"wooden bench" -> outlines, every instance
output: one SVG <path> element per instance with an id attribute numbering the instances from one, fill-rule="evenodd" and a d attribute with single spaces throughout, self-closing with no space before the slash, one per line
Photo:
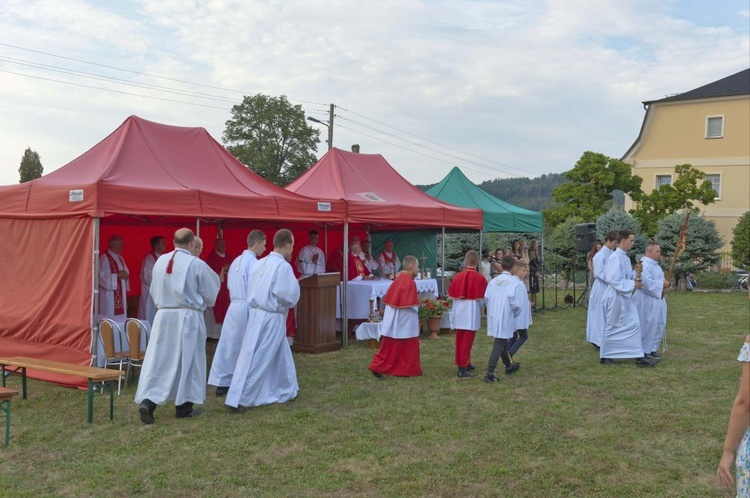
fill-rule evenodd
<path id="1" fill-rule="evenodd" d="M 114 382 L 124 375 L 124 371 L 77 365 L 40 359 L 24 357 L 11 357 L 7 358 L 0 358 L 0 365 L 2 365 L 2 383 L 4 388 L 6 383 L 6 371 L 17 374 L 19 369 L 21 370 L 23 399 L 27 399 L 27 383 L 26 370 L 29 369 L 67 375 L 77 377 L 82 377 L 88 379 L 88 412 L 87 421 L 92 424 L 93 418 L 93 403 L 94 383 L 99 382 L 108 384 L 110 395 L 110 420 L 113 420 L 114 404 Z"/>
<path id="2" fill-rule="evenodd" d="M 5 411 L 6 415 L 5 436 L 5 446 L 8 446 L 9 442 L 10 434 L 11 412 L 11 402 L 12 398 L 18 394 L 18 391 L 4 387 L 0 387 L 0 411 Z"/>

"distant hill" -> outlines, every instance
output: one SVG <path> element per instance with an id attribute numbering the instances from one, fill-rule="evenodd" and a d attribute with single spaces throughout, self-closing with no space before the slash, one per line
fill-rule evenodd
<path id="1" fill-rule="evenodd" d="M 486 181 L 478 185 L 483 190 L 500 199 L 517 206 L 535 211 L 540 211 L 548 208 L 553 201 L 552 192 L 555 188 L 564 182 L 564 173 L 550 173 L 532 179 L 525 177 L 501 179 Z M 613 191 L 614 203 L 620 206 L 624 205 L 624 194 L 620 191 Z M 424 191 L 428 190 L 436 184 L 429 185 L 417 185 L 417 187 Z"/>

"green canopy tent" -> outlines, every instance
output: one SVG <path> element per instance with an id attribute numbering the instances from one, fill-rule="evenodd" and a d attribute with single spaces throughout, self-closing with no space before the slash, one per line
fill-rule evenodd
<path id="1" fill-rule="evenodd" d="M 480 232 L 479 247 L 481 252 L 483 232 L 491 233 L 496 232 L 541 233 L 543 229 L 543 217 L 541 213 L 521 208 L 500 199 L 484 191 L 468 179 L 458 167 L 454 167 L 444 179 L 430 189 L 426 193 L 440 200 L 457 206 L 482 209 L 483 213 L 483 228 Z M 441 268 L 445 268 L 445 250 L 443 245 L 442 251 L 443 258 Z M 443 232 L 443 244 L 445 233 Z"/>
<path id="2" fill-rule="evenodd" d="M 428 194 L 440 200 L 457 206 L 482 209 L 483 213 L 483 232 L 491 233 L 498 232 L 508 232 L 531 233 L 542 232 L 542 214 L 513 205 L 489 194 L 470 181 L 458 167 L 454 167 L 444 179 L 426 192 Z"/>

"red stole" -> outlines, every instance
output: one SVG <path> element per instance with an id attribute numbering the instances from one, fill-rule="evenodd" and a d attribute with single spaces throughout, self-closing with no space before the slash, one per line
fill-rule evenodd
<path id="1" fill-rule="evenodd" d="M 469 267 L 457 274 L 451 283 L 448 293 L 449 297 L 456 299 L 476 300 L 484 298 L 485 293 L 487 286 L 487 282 L 484 276 L 478 272 L 476 268 Z"/>
<path id="2" fill-rule="evenodd" d="M 413 275 L 405 271 L 398 273 L 395 279 L 389 288 L 382 300 L 383 303 L 394 308 L 406 308 L 419 305 L 419 299 L 416 286 Z"/>
<path id="3" fill-rule="evenodd" d="M 122 280 L 118 276 L 117 283 L 117 289 L 114 296 L 114 315 L 121 315 L 125 313 L 123 300 L 122 296 L 123 292 Z M 117 262 L 110 252 L 108 251 L 105 253 L 109 261 L 111 272 L 113 274 L 117 274 L 120 270 L 118 266 Z"/>
<path id="4" fill-rule="evenodd" d="M 391 251 L 392 255 L 390 258 L 386 255 L 386 251 L 384 249 L 381 253 L 382 256 L 385 264 L 392 264 L 396 262 L 397 256 L 395 252 L 396 251 Z"/>

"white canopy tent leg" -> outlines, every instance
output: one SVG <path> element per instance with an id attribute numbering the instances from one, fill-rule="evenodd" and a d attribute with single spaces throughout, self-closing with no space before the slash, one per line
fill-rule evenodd
<path id="1" fill-rule="evenodd" d="M 441 246 L 441 292 L 443 295 L 447 295 L 445 288 L 445 270 L 446 272 L 445 265 L 445 227 L 442 227 Z"/>
<path id="2" fill-rule="evenodd" d="M 92 252 L 92 287 L 91 294 L 92 298 L 90 323 L 91 333 L 91 345 L 90 349 L 92 360 L 92 365 L 96 365 L 96 359 L 98 330 L 99 302 L 98 296 L 99 292 L 98 286 L 99 272 L 99 259 L 100 217 L 95 217 L 93 221 Z"/>
<path id="3" fill-rule="evenodd" d="M 349 231 L 348 222 L 344 224 L 343 258 L 342 269 L 343 277 L 341 301 L 342 305 L 342 310 L 341 314 L 342 320 L 342 347 L 348 347 L 348 327 L 347 304 L 347 292 L 348 270 L 348 254 L 349 250 L 348 243 L 348 235 Z"/>

